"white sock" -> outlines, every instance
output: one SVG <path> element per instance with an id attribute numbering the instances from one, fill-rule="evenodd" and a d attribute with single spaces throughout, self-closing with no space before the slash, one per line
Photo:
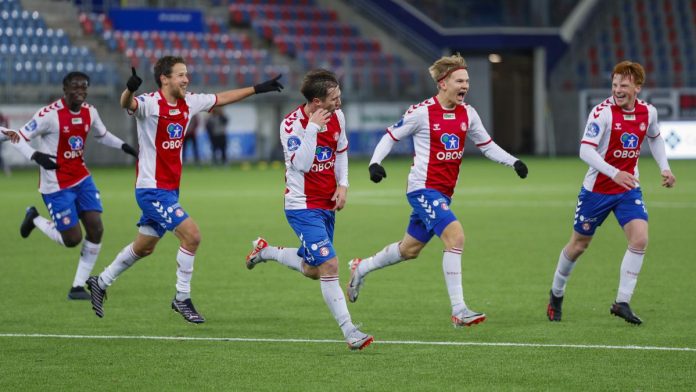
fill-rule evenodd
<path id="1" fill-rule="evenodd" d="M 626 251 L 620 268 L 620 279 L 618 293 L 616 298 L 616 302 L 624 302 L 629 303 L 633 294 L 642 265 L 645 253 L 645 250 L 640 250 L 629 247 Z"/>
<path id="2" fill-rule="evenodd" d="M 388 245 L 383 249 L 371 257 L 365 259 L 358 265 L 357 270 L 358 275 L 362 277 L 366 276 L 369 272 L 380 269 L 399 262 L 403 260 L 399 250 L 399 241 Z"/>
<path id="3" fill-rule="evenodd" d="M 56 229 L 55 224 L 53 221 L 40 216 L 37 216 L 33 221 L 34 225 L 52 240 L 60 245 L 65 246 L 60 232 Z"/>
<path id="4" fill-rule="evenodd" d="M 458 248 L 452 248 L 443 252 L 443 260 L 442 264 L 444 276 L 452 307 L 452 314 L 456 314 L 466 308 L 463 296 L 461 265 L 461 255 L 462 249 Z"/>
<path id="5" fill-rule="evenodd" d="M 176 284 L 177 296 L 177 300 L 182 301 L 190 297 L 191 288 L 190 285 L 193 271 L 193 267 L 195 255 L 194 253 L 181 247 L 180 246 L 176 257 L 177 261 L 177 280 Z"/>
<path id="6" fill-rule="evenodd" d="M 337 322 L 343 333 L 344 337 L 354 330 L 355 327 L 351 320 L 348 310 L 343 292 L 339 284 L 338 276 L 320 276 L 320 284 L 323 297 L 333 316 Z"/>
<path id="7" fill-rule="evenodd" d="M 273 260 L 277 262 L 301 273 L 303 273 L 303 260 L 301 257 L 297 256 L 298 248 L 286 248 L 282 247 L 268 246 L 260 251 L 261 258 L 267 260 Z"/>
<path id="8" fill-rule="evenodd" d="M 568 258 L 565 252 L 565 249 L 562 249 L 559 258 L 556 270 L 554 276 L 552 286 L 552 292 L 554 296 L 559 297 L 564 296 L 566 285 L 570 274 L 574 268 L 576 263 Z"/>
<path id="9" fill-rule="evenodd" d="M 84 286 L 95 264 L 101 249 L 101 244 L 92 243 L 85 239 L 84 238 L 82 245 L 79 262 L 72 286 L 75 287 L 79 287 Z"/>
<path id="10" fill-rule="evenodd" d="M 113 283 L 117 277 L 134 264 L 134 263 L 141 258 L 135 254 L 133 250 L 133 242 L 124 247 L 112 262 L 99 276 L 98 284 L 99 283 L 100 288 L 105 289 Z"/>

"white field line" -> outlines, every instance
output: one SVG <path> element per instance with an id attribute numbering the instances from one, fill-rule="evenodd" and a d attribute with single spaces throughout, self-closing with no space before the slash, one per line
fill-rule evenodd
<path id="1" fill-rule="evenodd" d="M 0 338 L 15 338 L 84 339 L 125 340 L 185 341 L 239 342 L 297 343 L 346 343 L 342 340 L 320 339 L 297 339 L 263 338 L 207 337 L 154 336 L 84 335 L 48 334 L 0 333 Z M 421 341 L 382 341 L 376 340 L 374 344 L 381 344 L 415 346 L 466 346 L 489 347 L 518 347 L 584 349 L 617 350 L 667 351 L 675 351 L 696 352 L 696 348 L 626 345 L 627 346 L 611 345 L 577 344 L 553 344 L 531 343 L 497 342 L 453 342 Z"/>

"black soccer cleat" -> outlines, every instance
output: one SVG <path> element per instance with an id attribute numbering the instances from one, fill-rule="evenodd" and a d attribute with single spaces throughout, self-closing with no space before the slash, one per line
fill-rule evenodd
<path id="1" fill-rule="evenodd" d="M 90 300 L 91 296 L 83 286 L 77 286 L 71 288 L 67 296 L 68 301 L 69 300 Z"/>
<path id="2" fill-rule="evenodd" d="M 33 220 L 40 215 L 37 210 L 34 206 L 31 206 L 26 209 L 25 216 L 20 227 L 20 234 L 22 238 L 27 238 L 35 227 Z"/>
<path id="3" fill-rule="evenodd" d="M 562 314 L 562 310 L 563 296 L 559 297 L 555 296 L 551 290 L 550 295 L 549 303 L 547 307 L 547 316 L 550 321 L 561 321 Z"/>
<path id="4" fill-rule="evenodd" d="M 632 311 L 628 303 L 624 302 L 618 302 L 620 303 L 615 302 L 610 309 L 610 313 L 618 317 L 623 318 L 627 322 L 636 325 L 642 324 L 642 320 L 635 314 Z"/>
<path id="5" fill-rule="evenodd" d="M 177 301 L 176 297 L 172 302 L 171 306 L 173 310 L 179 313 L 183 316 L 186 321 L 196 324 L 204 323 L 205 321 L 204 317 L 197 312 L 190 298 L 188 298 L 183 301 Z"/>
<path id="6" fill-rule="evenodd" d="M 98 276 L 91 276 L 86 283 L 91 295 L 90 297 L 92 306 L 92 308 L 97 316 L 101 318 L 104 316 L 103 307 L 103 301 L 107 298 L 106 294 L 106 290 L 101 288 L 98 283 Z"/>

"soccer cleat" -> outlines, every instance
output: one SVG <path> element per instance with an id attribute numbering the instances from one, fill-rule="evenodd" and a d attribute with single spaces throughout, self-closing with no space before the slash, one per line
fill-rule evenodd
<path id="1" fill-rule="evenodd" d="M 20 234 L 22 238 L 27 238 L 35 227 L 33 220 L 40 215 L 37 210 L 34 206 L 31 206 L 26 209 L 25 216 L 20 227 Z"/>
<path id="2" fill-rule="evenodd" d="M 615 302 L 610 309 L 610 313 L 618 317 L 623 318 L 626 322 L 637 325 L 641 325 L 642 321 L 637 315 L 633 313 L 628 303 L 624 302 L 618 302 L 620 303 Z"/>
<path id="3" fill-rule="evenodd" d="M 177 301 L 175 297 L 171 305 L 173 310 L 179 313 L 183 316 L 186 321 L 196 324 L 204 323 L 205 321 L 204 317 L 197 312 L 190 298 L 188 298 L 183 301 Z"/>
<path id="4" fill-rule="evenodd" d="M 246 260 L 246 265 L 247 269 L 251 270 L 258 264 L 267 261 L 261 258 L 260 253 L 264 248 L 269 247 L 267 242 L 263 237 L 259 237 L 252 242 L 253 250 L 247 255 Z"/>
<path id="5" fill-rule="evenodd" d="M 101 318 L 104 316 L 103 307 L 103 301 L 107 298 L 106 294 L 106 290 L 101 288 L 98 283 L 99 276 L 91 276 L 86 282 L 88 288 L 90 293 L 92 308 L 97 316 Z"/>
<path id="6" fill-rule="evenodd" d="M 348 265 L 350 269 L 350 279 L 347 288 L 347 294 L 349 301 L 353 303 L 356 302 L 359 294 L 359 291 L 363 285 L 364 279 L 358 277 L 357 266 L 364 260 L 357 258 L 349 261 Z"/>
<path id="7" fill-rule="evenodd" d="M 357 350 L 362 350 L 368 346 L 374 341 L 374 337 L 366 334 L 362 332 L 356 327 L 353 331 L 348 334 L 345 339 L 350 349 L 354 351 Z"/>
<path id="8" fill-rule="evenodd" d="M 550 290 L 550 296 L 549 303 L 547 307 L 547 316 L 550 321 L 561 321 L 562 314 L 562 310 L 563 296 L 557 297 Z"/>
<path id="9" fill-rule="evenodd" d="M 91 296 L 83 286 L 77 286 L 71 288 L 67 296 L 67 299 L 72 300 L 87 300 L 91 299 Z"/>
<path id="10" fill-rule="evenodd" d="M 482 323 L 486 318 L 486 314 L 476 312 L 466 308 L 461 312 L 451 316 L 451 320 L 455 328 L 465 326 L 467 327 L 476 324 Z"/>

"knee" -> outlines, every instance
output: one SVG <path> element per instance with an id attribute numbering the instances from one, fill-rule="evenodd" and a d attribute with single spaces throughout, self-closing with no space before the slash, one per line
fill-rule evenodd
<path id="1" fill-rule="evenodd" d="M 640 250 L 644 250 L 647 249 L 648 241 L 648 236 L 646 235 L 641 235 L 631 239 L 629 242 L 629 246 L 634 249 Z"/>
<path id="2" fill-rule="evenodd" d="M 67 248 L 71 248 L 75 247 L 81 243 L 81 236 L 79 235 L 67 235 L 63 234 L 62 237 L 63 243 Z"/>
<path id="3" fill-rule="evenodd" d="M 400 251 L 401 255 L 404 260 L 408 260 L 412 259 L 417 258 L 419 254 L 421 249 L 413 247 L 414 248 L 408 248 L 400 249 Z"/>
<path id="4" fill-rule="evenodd" d="M 575 260 L 581 255 L 585 252 L 589 245 L 589 242 L 581 241 L 571 241 L 565 248 L 567 254 L 566 256 L 572 260 Z"/>
<path id="5" fill-rule="evenodd" d="M 142 246 L 136 246 L 134 243 L 133 247 L 133 251 L 138 257 L 142 258 L 146 257 L 150 255 L 154 252 L 156 246 L 152 245 Z"/>

